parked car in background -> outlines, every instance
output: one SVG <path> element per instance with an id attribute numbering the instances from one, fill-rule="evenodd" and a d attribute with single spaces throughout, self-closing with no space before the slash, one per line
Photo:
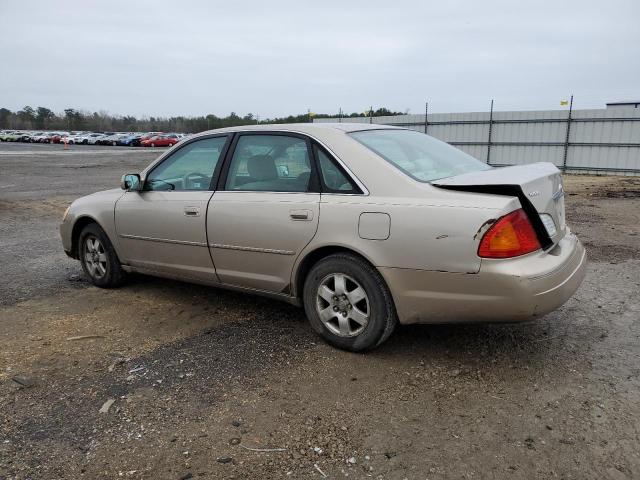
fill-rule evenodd
<path id="1" fill-rule="evenodd" d="M 38 132 L 33 132 L 25 133 L 23 136 L 21 141 L 26 142 L 32 143 L 36 143 L 38 142 L 40 137 L 41 137 L 46 133 L 41 131 L 40 131 Z"/>
<path id="2" fill-rule="evenodd" d="M 89 133 L 83 137 L 82 142 L 84 144 L 95 145 L 98 141 L 106 136 L 105 134 L 101 133 Z"/>
<path id="3" fill-rule="evenodd" d="M 163 135 L 165 133 L 163 132 L 149 132 L 142 134 L 142 135 L 140 139 L 140 143 L 151 138 L 155 136 Z"/>
<path id="4" fill-rule="evenodd" d="M 140 132 L 85 132 L 37 131 L 21 131 L 8 129 L 0 132 L 0 142 L 56 143 L 122 146 L 154 146 L 161 147 L 172 146 L 185 139 L 190 138 L 191 134 L 178 133 Z"/>
<path id="5" fill-rule="evenodd" d="M 397 323 L 512 322 L 528 320 L 553 311 L 569 299 L 581 283 L 587 270 L 585 249 L 566 224 L 561 172 L 551 162 L 496 168 L 426 134 L 406 129 L 378 125 L 341 123 L 245 126 L 211 131 L 193 137 L 163 155 L 140 173 L 122 176 L 122 191 L 110 190 L 77 199 L 66 211 L 60 228 L 64 251 L 80 261 L 85 273 L 97 287 L 113 287 L 121 284 L 127 272 L 139 272 L 265 295 L 303 306 L 312 328 L 333 346 L 356 352 L 376 347 L 388 338 Z"/>
<path id="6" fill-rule="evenodd" d="M 60 142 L 61 140 L 61 143 L 71 144 L 75 144 L 81 136 L 81 134 L 75 133 L 71 133 L 61 137 Z"/>
<path id="7" fill-rule="evenodd" d="M 96 142 L 97 145 L 111 145 L 113 141 L 115 141 L 117 137 L 117 133 L 113 132 L 105 132 L 103 136 L 98 138 Z"/>
<path id="8" fill-rule="evenodd" d="M 40 132 L 36 134 L 31 136 L 31 143 L 45 143 L 45 140 L 48 140 L 49 136 L 49 132 Z"/>
<path id="9" fill-rule="evenodd" d="M 143 140 L 144 136 L 144 134 L 138 134 L 131 140 L 130 145 L 131 146 L 136 147 L 140 147 L 141 145 L 141 141 Z"/>
<path id="10" fill-rule="evenodd" d="M 16 138 L 12 141 L 20 142 L 29 143 L 31 139 L 31 136 L 35 133 L 31 132 L 25 131 L 21 131 L 16 133 Z"/>
<path id="11" fill-rule="evenodd" d="M 146 147 L 171 147 L 180 141 L 180 138 L 175 134 L 167 134 L 165 135 L 157 135 L 150 138 L 146 140 L 141 141 L 141 146 Z"/>
<path id="12" fill-rule="evenodd" d="M 41 138 L 40 142 L 43 143 L 59 143 L 60 138 L 60 134 L 55 132 L 48 132 Z"/>
<path id="13" fill-rule="evenodd" d="M 0 134 L 0 141 L 5 142 L 12 142 L 14 141 L 21 136 L 21 132 L 13 131 L 5 131 Z"/>
<path id="14" fill-rule="evenodd" d="M 142 134 L 130 133 L 131 134 L 127 134 L 120 136 L 116 142 L 118 146 L 139 146 L 139 139 L 141 138 Z M 138 145 L 133 144 L 136 141 L 138 141 Z"/>

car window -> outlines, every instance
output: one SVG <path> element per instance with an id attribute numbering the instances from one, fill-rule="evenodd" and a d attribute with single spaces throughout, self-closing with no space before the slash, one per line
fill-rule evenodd
<path id="1" fill-rule="evenodd" d="M 197 140 L 184 146 L 168 157 L 147 176 L 144 190 L 178 191 L 191 190 L 210 190 L 211 181 L 226 141 L 227 136 Z"/>
<path id="2" fill-rule="evenodd" d="M 326 191 L 334 193 L 360 193 L 359 189 L 352 182 L 329 155 L 321 148 L 316 145 L 314 145 L 315 154 L 320 166 L 322 182 L 323 182 L 323 191 Z"/>
<path id="3" fill-rule="evenodd" d="M 231 162 L 225 186 L 227 190 L 290 192 L 305 192 L 309 190 L 311 171 L 307 144 L 304 139 L 282 135 L 242 135 L 238 139 Z"/>
<path id="4" fill-rule="evenodd" d="M 446 143 L 419 132 L 400 129 L 380 129 L 354 132 L 350 134 L 356 140 L 414 179 L 423 182 L 427 182 L 460 174 L 490 169 L 491 167 L 456 148 Z"/>

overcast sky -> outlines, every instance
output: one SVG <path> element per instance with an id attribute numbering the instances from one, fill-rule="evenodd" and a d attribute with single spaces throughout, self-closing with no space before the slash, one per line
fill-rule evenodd
<path id="1" fill-rule="evenodd" d="M 363 111 L 370 105 L 421 114 L 427 100 L 432 112 L 486 111 L 492 97 L 497 110 L 561 108 L 559 101 L 575 94 L 575 108 L 602 108 L 607 100 L 640 99 L 640 0 L 521 1 L 390 0 L 254 1 L 58 1 L 0 0 L 0 105 L 15 110 L 27 105 L 49 107 L 58 112 L 69 107 L 93 111 L 104 110 L 114 114 L 152 115 L 254 113 L 264 118 L 303 112 Z"/>

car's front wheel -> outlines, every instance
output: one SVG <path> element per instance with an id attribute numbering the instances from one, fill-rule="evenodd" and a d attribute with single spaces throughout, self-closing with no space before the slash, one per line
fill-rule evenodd
<path id="1" fill-rule="evenodd" d="M 86 226 L 81 232 L 78 243 L 79 255 L 83 270 L 90 279 L 93 284 L 102 288 L 110 288 L 119 286 L 124 282 L 125 275 L 113 246 L 104 231 L 95 223 Z"/>
<path id="2" fill-rule="evenodd" d="M 391 295 L 380 273 L 366 261 L 355 255 L 343 253 L 328 256 L 313 266 L 306 279 L 303 294 L 304 307 L 311 325 L 328 343 L 339 348 L 352 351 L 361 351 L 373 348 L 381 344 L 389 337 L 396 325 L 397 317 Z"/>

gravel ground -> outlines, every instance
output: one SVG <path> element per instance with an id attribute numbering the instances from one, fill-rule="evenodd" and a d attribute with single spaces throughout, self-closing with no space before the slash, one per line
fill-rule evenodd
<path id="1" fill-rule="evenodd" d="M 88 285 L 77 262 L 66 258 L 60 247 L 56 224 L 68 202 L 77 196 L 117 185 L 122 172 L 138 171 L 155 157 L 157 151 L 75 146 L 65 152 L 58 146 L 0 144 L 0 479 L 115 478 L 170 479 L 205 478 L 253 478 L 514 479 L 640 479 L 640 341 L 640 178 L 566 176 L 568 222 L 587 246 L 591 261 L 585 282 L 573 298 L 559 310 L 535 322 L 513 325 L 422 326 L 400 327 L 382 348 L 367 354 L 352 354 L 330 348 L 313 335 L 300 309 L 266 299 L 171 281 L 136 276 L 124 289 L 104 291 Z"/>

